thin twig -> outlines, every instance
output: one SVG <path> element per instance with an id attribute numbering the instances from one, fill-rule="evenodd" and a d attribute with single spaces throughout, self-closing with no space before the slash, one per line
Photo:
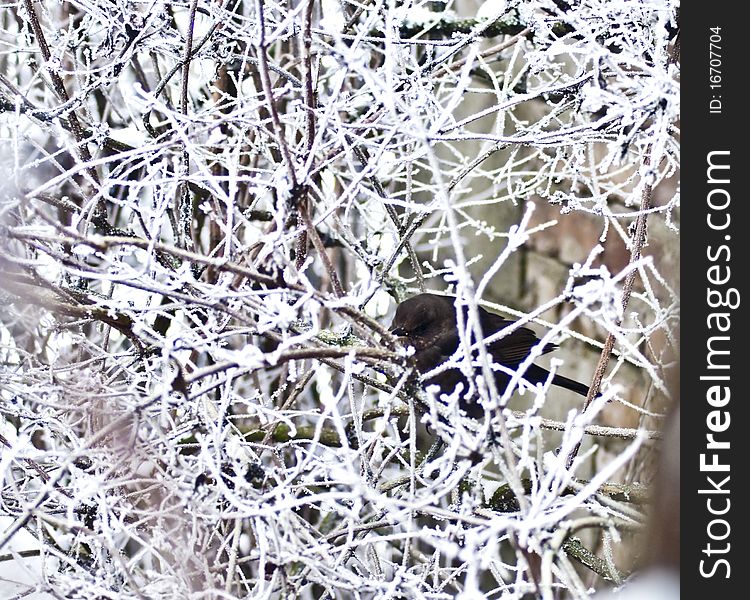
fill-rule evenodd
<path id="1" fill-rule="evenodd" d="M 652 185 L 646 180 L 641 197 L 641 211 L 636 222 L 636 229 L 631 242 L 632 246 L 629 264 L 633 265 L 641 260 L 641 253 L 646 241 L 647 223 L 648 213 L 652 200 Z M 598 361 L 590 388 L 584 404 L 581 410 L 581 414 L 585 413 L 600 391 L 602 381 L 604 377 L 616 339 L 613 333 L 609 333 L 606 340 Z M 622 313 L 624 314 L 627 308 L 638 271 L 637 269 L 631 269 L 623 282 Z M 567 468 L 570 469 L 580 449 L 582 441 L 578 441 L 566 459 Z M 614 325 L 619 327 L 623 321 L 619 317 Z"/>

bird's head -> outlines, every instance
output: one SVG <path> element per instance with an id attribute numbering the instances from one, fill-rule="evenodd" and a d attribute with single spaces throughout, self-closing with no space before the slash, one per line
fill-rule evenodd
<path id="1" fill-rule="evenodd" d="M 398 305 L 389 331 L 394 335 L 405 338 L 416 347 L 423 346 L 430 343 L 440 335 L 447 328 L 455 327 L 455 311 L 452 298 L 424 293 L 408 299 Z"/>

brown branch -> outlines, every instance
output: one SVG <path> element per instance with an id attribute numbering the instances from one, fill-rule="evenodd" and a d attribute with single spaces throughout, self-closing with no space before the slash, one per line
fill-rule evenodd
<path id="1" fill-rule="evenodd" d="M 508 15 L 504 15 L 495 21 L 488 24 L 485 20 L 475 19 L 465 19 L 443 18 L 427 24 L 404 21 L 399 28 L 399 34 L 400 38 L 412 39 L 428 32 L 433 39 L 440 38 L 451 39 L 458 34 L 469 35 L 473 34 L 478 37 L 495 37 L 503 35 L 516 35 L 525 29 L 524 25 L 514 17 Z M 377 30 L 372 30 L 367 33 L 372 39 L 385 38 L 384 32 Z"/>
<path id="2" fill-rule="evenodd" d="M 271 440 L 280 443 L 284 443 L 296 441 L 311 441 L 316 439 L 317 426 L 296 426 L 292 435 L 292 429 L 287 423 L 280 423 L 271 430 L 259 429 L 249 431 L 243 434 L 244 439 L 249 442 L 258 443 L 265 445 Z M 317 441 L 325 446 L 334 447 L 341 447 L 341 441 L 338 433 L 335 429 L 325 428 L 321 428 Z"/>
<path id="3" fill-rule="evenodd" d="M 50 479 L 48 474 L 37 462 L 32 459 L 26 457 L 22 459 L 26 464 L 38 474 L 45 483 L 49 483 Z M 69 498 L 72 498 L 71 493 L 64 489 L 55 481 L 54 486 L 57 491 Z M 12 446 L 8 440 L 4 436 L 0 434 L 0 444 L 11 450 Z"/>
<path id="4" fill-rule="evenodd" d="M 192 55 L 193 37 L 197 6 L 198 0 L 191 0 L 189 14 L 185 48 L 182 63 L 183 74 L 182 79 L 181 102 L 181 111 L 183 115 L 187 115 L 188 101 L 188 94 L 189 72 Z"/>
<path id="5" fill-rule="evenodd" d="M 323 264 L 323 265 L 332 285 L 334 293 L 337 297 L 344 297 L 344 292 L 339 279 L 316 229 L 308 213 L 307 206 L 303 206 L 300 212 L 305 226 L 305 230 Z"/>
<path id="6" fill-rule="evenodd" d="M 647 487 L 637 484 L 631 484 L 605 483 L 600 486 L 597 492 L 615 501 L 643 505 L 647 503 L 649 499 Z M 507 482 L 498 488 L 487 502 L 487 507 L 498 512 L 514 512 L 519 509 L 517 497 Z M 578 487 L 588 484 L 590 482 L 583 480 L 576 480 L 577 486 L 567 486 L 560 495 L 575 495 L 578 491 Z M 525 477 L 522 481 L 524 493 L 529 494 L 532 490 L 532 481 Z"/>
<path id="7" fill-rule="evenodd" d="M 71 110 L 66 120 L 60 119 L 63 123 L 67 122 L 69 128 L 74 137 L 78 154 L 84 163 L 90 162 L 92 158 L 85 141 L 84 130 L 80 123 L 74 110 Z M 24 5 L 30 20 L 31 26 L 45 62 L 49 62 L 51 58 L 51 53 L 42 28 L 34 7 L 32 0 L 24 0 Z M 61 102 L 67 103 L 70 99 L 61 76 L 53 69 L 47 69 L 49 76 L 56 94 Z M 98 177 L 93 167 L 87 166 L 86 171 L 95 183 L 98 183 Z M 99 206 L 103 207 L 100 202 Z"/>
<path id="8" fill-rule="evenodd" d="M 423 292 L 425 289 L 424 278 L 418 258 L 409 241 L 408 237 L 404 238 L 406 227 L 401 222 L 398 215 L 392 205 L 387 202 L 388 197 L 384 189 L 375 175 L 369 175 L 368 178 L 378 195 L 383 201 L 383 205 L 389 217 L 396 227 L 400 239 L 398 249 L 398 253 L 402 249 L 406 249 L 410 263 L 417 279 L 418 288 Z M 368 160 L 365 154 L 361 148 L 353 143 L 353 141 L 348 135 L 347 138 L 351 145 L 354 153 L 364 170 L 368 168 Z M 393 261 L 386 265 L 381 274 L 381 281 L 383 281 Z"/>
<path id="9" fill-rule="evenodd" d="M 85 320 L 97 320 L 117 330 L 129 339 L 142 352 L 146 345 L 133 330 L 134 324 L 131 317 L 107 307 L 95 305 L 92 300 L 78 291 L 67 288 L 57 288 L 48 282 L 19 274 L 2 271 L 4 290 L 18 299 L 31 304 L 45 308 L 54 314 L 63 315 Z M 50 289 L 52 293 L 43 291 L 42 286 Z M 60 298 L 66 298 L 66 302 Z"/>
<path id="10" fill-rule="evenodd" d="M 272 124 L 290 180 L 292 189 L 298 188 L 298 183 L 296 173 L 284 132 L 274 100 L 272 84 L 270 80 L 265 33 L 264 0 L 257 0 L 256 4 L 259 23 L 258 59 L 259 73 L 263 91 L 271 118 Z"/>
<path id="11" fill-rule="evenodd" d="M 636 221 L 636 230 L 633 236 L 629 265 L 633 265 L 641 259 L 641 253 L 646 241 L 647 233 L 647 220 L 652 201 L 652 186 L 646 182 L 642 193 L 640 213 Z M 608 365 L 615 343 L 615 337 L 613 333 L 609 333 L 606 339 L 595 370 L 594 377 L 590 386 L 581 414 L 585 413 L 600 391 L 602 381 Z M 638 270 L 634 268 L 626 275 L 623 286 L 622 308 L 624 314 L 628 305 Z M 570 469 L 581 447 L 581 441 L 578 441 L 566 459 L 567 468 Z M 621 325 L 622 319 L 618 318 L 615 323 L 616 328 Z M 647 159 L 645 165 L 650 164 Z"/>
<path id="12" fill-rule="evenodd" d="M 305 129 L 306 147 L 308 154 L 312 149 L 315 133 L 315 112 L 316 106 L 313 82 L 312 63 L 312 37 L 311 33 L 312 29 L 312 16 L 314 4 L 314 0 L 307 0 L 307 4 L 305 10 L 305 16 L 302 33 L 303 42 L 302 47 L 303 52 L 304 82 L 305 103 L 307 107 L 306 114 L 306 125 Z"/>
<path id="13" fill-rule="evenodd" d="M 598 575 L 603 579 L 610 582 L 617 583 L 622 582 L 623 578 L 622 574 L 616 572 L 612 573 L 612 568 L 608 565 L 606 561 L 597 556 L 585 547 L 577 537 L 572 537 L 565 540 L 562 545 L 562 549 L 568 555 L 573 558 L 578 562 Z"/>

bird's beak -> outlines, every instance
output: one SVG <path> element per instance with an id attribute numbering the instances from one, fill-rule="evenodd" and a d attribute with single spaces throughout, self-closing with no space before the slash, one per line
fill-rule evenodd
<path id="1" fill-rule="evenodd" d="M 399 327 L 395 326 L 397 327 L 393 327 L 388 331 L 393 335 L 399 337 L 405 336 L 406 332 L 402 327 Z"/>

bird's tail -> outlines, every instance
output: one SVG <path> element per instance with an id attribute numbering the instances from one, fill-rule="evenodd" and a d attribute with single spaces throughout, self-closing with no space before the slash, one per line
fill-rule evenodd
<path id="1" fill-rule="evenodd" d="M 585 397 L 588 395 L 589 386 L 559 374 L 555 374 L 551 381 L 552 385 L 562 387 L 570 390 Z M 543 383 L 548 379 L 550 372 L 546 369 L 540 366 L 532 364 L 528 368 L 523 375 L 530 383 Z"/>
<path id="2" fill-rule="evenodd" d="M 575 380 L 556 374 L 552 380 L 552 384 L 561 387 L 568 389 L 585 397 L 588 396 L 589 386 Z"/>

